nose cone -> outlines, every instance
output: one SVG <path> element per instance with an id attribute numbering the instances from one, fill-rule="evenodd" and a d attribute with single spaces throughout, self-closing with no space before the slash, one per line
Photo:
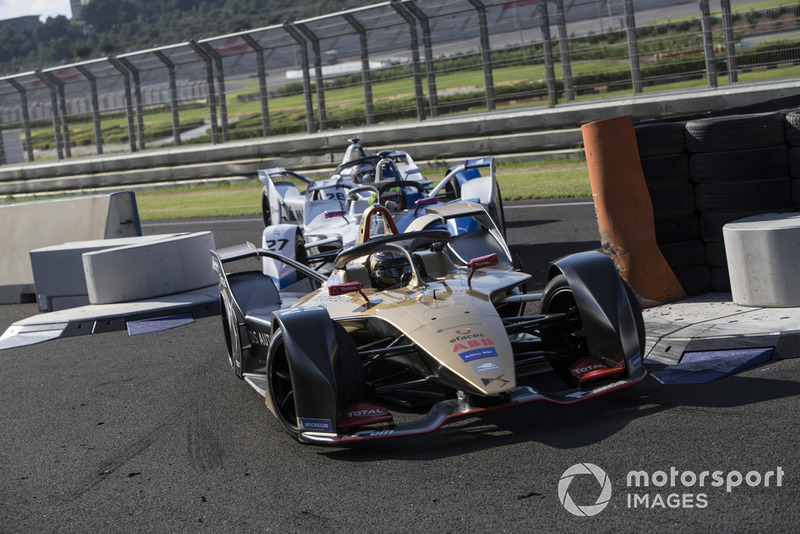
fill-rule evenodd
<path id="1" fill-rule="evenodd" d="M 484 396 L 494 396 L 512 391 L 516 388 L 513 352 L 503 322 L 496 314 L 486 315 L 478 313 L 465 314 L 463 309 L 453 308 L 452 313 L 442 316 L 441 309 L 435 321 L 426 321 L 423 327 L 412 333 L 418 345 L 431 355 L 438 374 L 442 381 L 457 389 Z"/>

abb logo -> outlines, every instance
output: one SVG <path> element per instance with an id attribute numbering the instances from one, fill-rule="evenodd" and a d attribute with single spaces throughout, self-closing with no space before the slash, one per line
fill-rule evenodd
<path id="1" fill-rule="evenodd" d="M 495 344 L 491 339 L 485 338 L 481 339 L 475 339 L 467 340 L 463 343 L 455 343 L 453 349 L 453 353 L 459 352 L 465 350 L 472 348 L 476 348 L 484 346 L 491 346 Z"/>

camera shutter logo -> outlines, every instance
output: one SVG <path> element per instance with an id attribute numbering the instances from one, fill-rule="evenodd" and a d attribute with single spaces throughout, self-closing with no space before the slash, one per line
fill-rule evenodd
<path id="1" fill-rule="evenodd" d="M 574 464 L 564 472 L 559 482 L 558 489 L 559 500 L 566 510 L 577 516 L 593 516 L 601 512 L 608 504 L 610 500 L 612 491 L 611 481 L 603 469 L 591 463 Z M 574 477 L 580 475 L 593 475 L 602 489 L 595 503 L 591 505 L 585 505 L 581 506 L 576 504 L 568 493 L 569 486 Z"/>

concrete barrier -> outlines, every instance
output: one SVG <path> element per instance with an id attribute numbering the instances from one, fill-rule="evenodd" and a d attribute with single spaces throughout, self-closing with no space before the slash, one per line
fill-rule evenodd
<path id="1" fill-rule="evenodd" d="M 140 236 L 141 230 L 134 194 L 130 192 L 117 193 L 4 205 L 0 205 L 0 304 L 28 302 L 33 300 L 35 291 L 30 255 L 31 250 L 69 242 Z"/>
<path id="2" fill-rule="evenodd" d="M 156 240 L 149 240 L 130 245 L 89 252 L 82 255 L 89 300 L 90 304 L 107 304 L 142 300 L 209 287 L 218 283 L 218 277 L 211 267 L 209 251 L 215 248 L 213 235 L 210 231 L 166 236 Z"/>
<path id="3" fill-rule="evenodd" d="M 136 245 L 163 239 L 163 235 L 122 238 L 72 242 L 36 249 L 29 252 L 33 274 L 37 304 L 40 312 L 51 312 L 90 304 L 83 261 L 83 254 L 118 247 Z"/>
<path id="4" fill-rule="evenodd" d="M 796 213 L 770 213 L 742 219 L 723 225 L 723 233 L 731 285 L 732 299 L 734 303 L 745 306 L 776 307 L 793 307 L 800 306 L 800 285 L 798 285 L 798 266 L 800 266 L 800 216 Z"/>

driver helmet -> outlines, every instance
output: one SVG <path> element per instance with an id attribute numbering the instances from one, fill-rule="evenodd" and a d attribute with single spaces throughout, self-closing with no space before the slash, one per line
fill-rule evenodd
<path id="1" fill-rule="evenodd" d="M 353 181 L 358 184 L 369 184 L 375 182 L 375 176 L 374 167 L 369 164 L 361 164 L 355 166 L 352 170 Z"/>
<path id="2" fill-rule="evenodd" d="M 404 255 L 390 252 L 377 252 L 371 255 L 370 262 L 370 268 L 372 284 L 377 289 L 381 290 L 400 285 L 401 286 L 407 284 L 411 278 L 411 266 Z"/>

